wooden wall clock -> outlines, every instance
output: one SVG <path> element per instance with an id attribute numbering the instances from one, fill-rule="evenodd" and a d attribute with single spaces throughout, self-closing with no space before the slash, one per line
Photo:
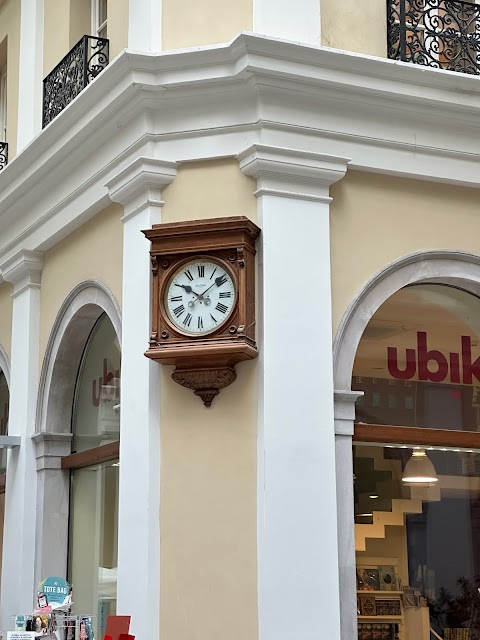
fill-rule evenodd
<path id="1" fill-rule="evenodd" d="M 233 382 L 236 377 L 234 365 L 241 361 L 255 358 L 258 354 L 255 339 L 255 242 L 260 229 L 246 217 L 238 216 L 156 225 L 143 232 L 150 241 L 153 279 L 152 296 L 152 328 L 149 348 L 144 355 L 160 363 L 177 366 L 171 377 L 178 383 L 194 391 L 208 407 L 220 390 Z"/>

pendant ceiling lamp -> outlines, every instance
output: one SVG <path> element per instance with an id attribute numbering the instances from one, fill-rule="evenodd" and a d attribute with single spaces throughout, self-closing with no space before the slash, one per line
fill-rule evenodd
<path id="1" fill-rule="evenodd" d="M 438 479 L 434 465 L 427 456 L 424 450 L 420 449 L 418 450 L 414 450 L 410 459 L 406 465 L 402 477 L 403 484 L 407 486 L 426 487 L 434 487 L 438 481 Z"/>

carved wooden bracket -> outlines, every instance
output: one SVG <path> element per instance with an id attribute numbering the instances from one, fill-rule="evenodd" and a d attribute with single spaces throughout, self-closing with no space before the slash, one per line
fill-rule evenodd
<path id="1" fill-rule="evenodd" d="M 222 367 L 215 369 L 204 368 L 194 369 L 176 369 L 172 374 L 173 380 L 186 388 L 194 390 L 195 395 L 200 396 L 206 407 L 210 407 L 215 396 L 219 394 L 220 390 L 230 385 L 236 378 L 236 374 L 233 367 Z"/>

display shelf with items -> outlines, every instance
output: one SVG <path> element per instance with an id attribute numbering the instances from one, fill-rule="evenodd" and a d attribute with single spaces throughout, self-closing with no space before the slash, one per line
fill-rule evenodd
<path id="1" fill-rule="evenodd" d="M 394 558 L 365 558 L 364 563 L 357 566 L 357 602 L 358 636 L 359 640 L 429 640 L 429 615 L 426 600 L 419 591 L 407 586 L 402 586 L 398 560 Z"/>
<path id="2" fill-rule="evenodd" d="M 61 577 L 50 577 L 38 584 L 37 605 L 30 613 L 13 616 L 15 631 L 8 631 L 7 640 L 37 640 L 41 638 L 51 638 L 57 640 L 94 640 L 93 623 L 93 615 L 72 615 L 72 589 L 69 583 Z"/>

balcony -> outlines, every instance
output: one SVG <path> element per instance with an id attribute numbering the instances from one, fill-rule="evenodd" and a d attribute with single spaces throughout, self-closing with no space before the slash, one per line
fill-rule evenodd
<path id="1" fill-rule="evenodd" d="M 85 35 L 80 40 L 43 81 L 43 111 L 42 126 L 45 127 L 109 64 L 109 40 Z"/>
<path id="2" fill-rule="evenodd" d="M 387 0 L 388 58 L 435 68 L 476 75 L 480 74 L 480 6 L 471 2 L 455 0 Z"/>
<path id="3" fill-rule="evenodd" d="M 0 170 L 1 170 L 7 165 L 8 161 L 8 144 L 4 142 L 0 142 Z"/>

